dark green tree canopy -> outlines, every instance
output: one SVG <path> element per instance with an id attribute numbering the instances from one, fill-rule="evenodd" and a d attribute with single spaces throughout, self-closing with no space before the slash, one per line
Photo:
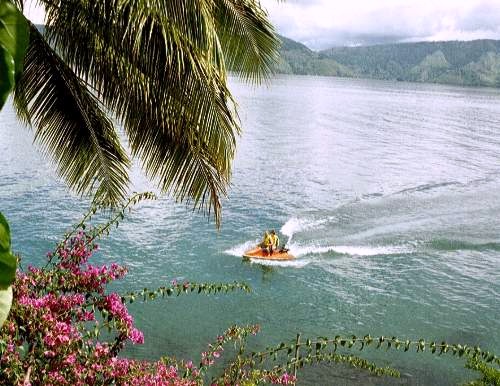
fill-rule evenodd
<path id="1" fill-rule="evenodd" d="M 123 199 L 127 191 L 130 156 L 139 159 L 146 175 L 158 185 L 162 192 L 171 194 L 178 200 L 192 200 L 195 207 L 214 214 L 216 222 L 220 223 L 220 197 L 226 194 L 235 150 L 235 139 L 240 130 L 235 104 L 227 87 L 227 68 L 250 82 L 261 82 L 269 76 L 277 61 L 279 41 L 258 0 L 40 0 L 46 10 L 46 31 L 42 35 L 34 25 L 30 25 L 30 39 L 23 70 L 15 89 L 14 103 L 20 118 L 34 127 L 36 141 L 57 163 L 59 173 L 78 194 L 96 193 L 97 199 L 113 204 Z M 131 154 L 124 150 L 113 120 L 118 122 L 126 135 Z"/>

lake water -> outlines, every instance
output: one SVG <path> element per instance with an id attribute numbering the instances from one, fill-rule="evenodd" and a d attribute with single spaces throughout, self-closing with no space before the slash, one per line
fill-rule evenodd
<path id="1" fill-rule="evenodd" d="M 254 88 L 233 79 L 230 86 L 237 100 L 244 131 L 239 143 L 230 194 L 223 207 L 223 224 L 220 232 L 201 215 L 167 198 L 142 204 L 102 243 L 101 262 L 119 261 L 130 268 L 128 277 L 114 288 L 125 290 L 161 286 L 174 278 L 193 281 L 245 281 L 253 287 L 253 293 L 205 297 L 196 295 L 131 307 L 138 326 L 145 332 L 146 344 L 130 348 L 129 353 L 139 358 L 156 358 L 166 353 L 195 360 L 209 342 L 231 324 L 259 323 L 263 331 L 251 341 L 256 348 L 295 338 L 297 331 L 309 337 L 343 334 L 396 336 L 471 344 L 500 353 L 500 91 L 491 89 L 469 89 L 445 86 L 314 77 L 277 77 L 269 87 Z M 0 209 L 12 224 L 14 249 L 22 254 L 26 262 L 41 263 L 44 255 L 69 225 L 77 221 L 88 204 L 69 193 L 32 143 L 33 134 L 17 122 L 11 106 L 6 106 L 0 114 Z M 439 385 L 455 384 L 464 379 L 463 362 L 449 357 L 437 357 L 428 353 L 398 354 L 367 350 L 365 355 L 383 365 L 395 366 L 404 374 L 401 380 L 380 379 L 339 367 L 324 366 L 303 372 L 301 384 L 378 384 Z M 241 253 L 256 242 L 264 229 L 275 228 L 298 259 L 292 262 L 261 265 L 241 261 Z M 134 170 L 134 190 L 148 190 L 146 181 Z"/>

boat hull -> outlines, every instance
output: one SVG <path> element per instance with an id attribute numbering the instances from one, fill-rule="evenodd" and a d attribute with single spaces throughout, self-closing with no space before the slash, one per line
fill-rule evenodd
<path id="1" fill-rule="evenodd" d="M 272 255 L 266 251 L 259 247 L 257 247 L 247 251 L 243 253 L 243 258 L 246 259 L 269 260 L 273 260 L 278 261 L 295 259 L 295 257 L 288 252 L 274 251 Z"/>

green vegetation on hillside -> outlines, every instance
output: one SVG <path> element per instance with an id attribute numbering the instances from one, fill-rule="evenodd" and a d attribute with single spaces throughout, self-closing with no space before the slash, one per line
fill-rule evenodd
<path id="1" fill-rule="evenodd" d="M 490 40 L 431 42 L 407 43 L 380 45 L 361 47 L 341 47 L 315 52 L 303 45 L 285 37 L 280 37 L 282 42 L 280 63 L 275 70 L 279 73 L 292 74 L 368 78 L 390 80 L 441 83 L 471 86 L 481 86 L 500 87 L 500 41 Z"/>

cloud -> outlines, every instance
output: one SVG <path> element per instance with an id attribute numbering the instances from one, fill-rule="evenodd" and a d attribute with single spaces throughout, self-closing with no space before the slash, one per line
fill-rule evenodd
<path id="1" fill-rule="evenodd" d="M 301 42 L 314 49 L 320 49 L 342 45 L 365 45 L 396 42 L 489 39 L 500 39 L 500 0 L 290 0 L 283 1 L 274 0 L 261 0 L 262 5 L 268 10 L 271 19 L 281 34 Z M 36 0 L 30 0 L 25 6 L 24 12 L 31 21 L 40 24 L 44 22 L 44 12 Z"/>
<path id="2" fill-rule="evenodd" d="M 483 38 L 500 39 L 500 0 L 350 0 L 346 1 L 328 0 L 289 0 L 285 2 L 278 2 L 274 0 L 262 0 L 263 7 L 267 9 L 271 19 L 281 34 L 304 43 L 315 50 L 336 45 L 354 45 L 409 41 L 436 40 L 469 40 Z"/>

